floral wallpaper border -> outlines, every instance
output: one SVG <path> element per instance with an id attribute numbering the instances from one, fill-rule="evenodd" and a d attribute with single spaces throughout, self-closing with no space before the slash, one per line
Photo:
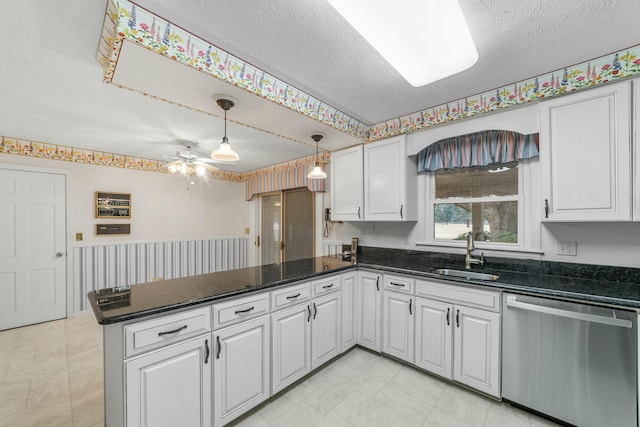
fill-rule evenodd
<path id="1" fill-rule="evenodd" d="M 165 166 L 168 162 L 85 149 L 8 137 L 0 136 L 0 153 L 19 155 L 44 159 L 65 161 L 103 166 L 107 166 L 151 172 L 170 173 Z M 210 178 L 226 181 L 237 182 L 244 182 L 253 177 L 260 177 L 281 171 L 294 169 L 302 166 L 315 164 L 316 154 L 243 173 L 224 171 L 208 172 Z M 322 165 L 330 162 L 330 153 L 322 150 L 319 154 L 318 160 Z"/>
<path id="2" fill-rule="evenodd" d="M 396 118 L 371 126 L 368 131 L 368 142 L 406 133 L 413 132 L 435 126 L 544 99 L 630 77 L 640 76 L 640 44 L 612 54 L 519 82 L 436 106 L 414 113 Z"/>
<path id="3" fill-rule="evenodd" d="M 247 63 L 227 52 L 220 49 L 173 24 L 126 0 L 120 0 L 114 3 L 110 1 L 107 7 L 97 57 L 103 68 L 105 82 L 111 83 L 124 40 L 132 42 L 233 85 L 244 89 L 256 95 L 288 108 L 360 139 L 366 139 L 368 126 L 312 96 Z"/>
<path id="4" fill-rule="evenodd" d="M 160 173 L 171 173 L 164 166 L 167 162 L 98 151 L 77 148 L 2 136 L 0 140 L 0 153 L 19 155 L 38 158 L 113 167 Z M 244 182 L 245 179 L 242 174 L 228 171 L 209 172 L 209 177 L 215 179 L 234 182 Z"/>
<path id="5" fill-rule="evenodd" d="M 562 69 L 470 96 L 435 106 L 369 126 L 326 104 L 319 100 L 193 35 L 127 0 L 108 3 L 98 57 L 104 68 L 104 81 L 111 82 L 123 41 L 128 40 L 260 96 L 270 100 L 367 142 L 386 138 L 505 109 L 626 78 L 640 75 L 640 45 L 635 46 Z"/>

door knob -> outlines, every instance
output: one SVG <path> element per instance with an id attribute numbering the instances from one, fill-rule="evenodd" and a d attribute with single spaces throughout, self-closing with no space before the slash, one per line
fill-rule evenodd
<path id="1" fill-rule="evenodd" d="M 55 254 L 57 258 L 58 257 L 62 257 L 64 254 L 64 253 L 60 251 Z"/>

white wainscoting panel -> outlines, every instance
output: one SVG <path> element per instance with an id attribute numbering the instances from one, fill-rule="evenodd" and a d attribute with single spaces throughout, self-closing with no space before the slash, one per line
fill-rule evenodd
<path id="1" fill-rule="evenodd" d="M 74 311 L 79 312 L 89 309 L 87 294 L 93 290 L 149 282 L 155 280 L 178 278 L 231 269 L 243 268 L 248 265 L 248 239 L 243 237 L 212 239 L 104 245 L 77 247 L 73 249 L 74 281 Z"/>

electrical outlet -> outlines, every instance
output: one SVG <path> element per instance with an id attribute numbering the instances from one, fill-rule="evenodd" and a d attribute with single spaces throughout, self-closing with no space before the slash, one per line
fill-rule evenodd
<path id="1" fill-rule="evenodd" d="M 577 242 L 573 241 L 558 241 L 557 246 L 557 255 L 572 256 L 576 256 L 577 254 Z"/>

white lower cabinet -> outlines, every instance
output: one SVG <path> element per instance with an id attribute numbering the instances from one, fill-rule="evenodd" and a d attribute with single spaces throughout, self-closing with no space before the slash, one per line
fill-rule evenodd
<path id="1" fill-rule="evenodd" d="M 271 317 L 272 331 L 272 391 L 274 395 L 299 379 L 303 377 L 311 371 L 311 304 L 307 303 L 298 305 L 273 313 Z"/>
<path id="2" fill-rule="evenodd" d="M 214 389 L 214 426 L 221 426 L 236 418 L 270 397 L 270 327 L 269 316 L 262 316 L 213 332 L 215 353 L 213 357 L 214 367 L 213 377 Z M 174 425 L 189 425 L 183 422 Z"/>
<path id="3" fill-rule="evenodd" d="M 312 302 L 311 336 L 312 340 L 311 349 L 311 368 L 315 369 L 324 363 L 337 356 L 341 353 L 341 331 L 342 327 L 341 318 L 341 296 L 340 292 L 335 292 L 316 298 Z"/>
<path id="4" fill-rule="evenodd" d="M 385 291 L 383 298 L 383 345 L 382 352 L 411 363 L 414 363 L 414 296 L 396 292 Z"/>
<path id="5" fill-rule="evenodd" d="M 211 372 L 212 360 L 211 333 L 201 336 L 148 353 L 125 362 L 126 392 L 126 426 L 131 427 L 145 426 L 154 427 L 186 425 L 184 426 L 211 426 Z"/>
<path id="6" fill-rule="evenodd" d="M 461 306 L 455 306 L 456 326 L 454 334 L 454 352 L 453 379 L 485 393 L 498 397 L 500 396 L 500 314 Z"/>
<path id="7" fill-rule="evenodd" d="M 448 379 L 452 379 L 487 394 L 500 397 L 500 313 L 492 312 L 417 297 L 416 304 L 416 331 L 415 364 L 419 367 Z"/>
<path id="8" fill-rule="evenodd" d="M 356 321 L 357 333 L 357 344 L 372 350 L 379 352 L 382 350 L 381 337 L 381 284 L 382 275 L 378 273 L 363 271 L 358 271 L 358 283 L 356 295 L 357 303 Z"/>

